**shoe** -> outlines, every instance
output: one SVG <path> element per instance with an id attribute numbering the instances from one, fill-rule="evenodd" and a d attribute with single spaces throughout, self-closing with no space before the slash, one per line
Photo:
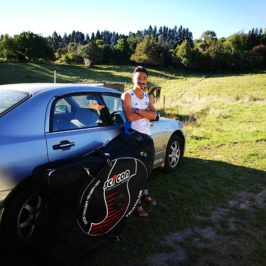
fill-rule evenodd
<path id="1" fill-rule="evenodd" d="M 146 202 L 147 204 L 151 206 L 155 206 L 157 204 L 155 199 L 151 198 L 148 194 L 147 196 L 143 196 L 142 201 Z"/>
<path id="2" fill-rule="evenodd" d="M 136 208 L 134 212 L 135 215 L 142 218 L 148 218 L 149 215 L 148 214 L 142 206 L 141 205 L 137 207 Z"/>
<path id="3" fill-rule="evenodd" d="M 118 235 L 116 235 L 114 241 L 116 242 L 120 242 L 121 240 L 120 236 Z"/>

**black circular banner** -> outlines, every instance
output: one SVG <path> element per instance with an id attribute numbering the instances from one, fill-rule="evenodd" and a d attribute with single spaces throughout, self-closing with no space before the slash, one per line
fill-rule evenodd
<path id="1" fill-rule="evenodd" d="M 84 190 L 81 197 L 78 218 L 78 223 L 83 232 L 91 236 L 97 236 L 105 234 L 117 227 L 124 218 L 129 216 L 134 210 L 140 199 L 148 177 L 148 172 L 146 166 L 139 160 L 135 158 L 118 158 L 106 164 L 106 167 L 103 168 Z"/>

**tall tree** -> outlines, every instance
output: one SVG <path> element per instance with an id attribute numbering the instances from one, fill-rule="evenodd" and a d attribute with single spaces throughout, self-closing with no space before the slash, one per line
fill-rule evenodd
<path id="1" fill-rule="evenodd" d="M 128 42 L 127 43 L 127 38 L 123 37 L 121 37 L 118 41 L 116 45 L 114 47 L 114 58 L 115 62 L 120 63 L 124 63 L 129 62 L 129 59 L 131 54 Z"/>
<path id="2" fill-rule="evenodd" d="M 64 33 L 64 35 L 62 39 L 62 47 L 67 47 L 70 42 L 70 37 L 66 34 L 68 33 Z"/>
<path id="3" fill-rule="evenodd" d="M 101 35 L 98 29 L 95 36 L 95 38 L 96 40 L 101 39 Z"/>
<path id="4" fill-rule="evenodd" d="M 63 46 L 62 36 L 61 38 L 60 34 L 59 36 L 56 31 L 54 31 L 51 37 L 48 37 L 48 41 L 53 49 L 53 51 L 55 51 L 61 47 Z"/>
<path id="5" fill-rule="evenodd" d="M 0 41 L 0 58 L 5 58 L 3 59 L 9 60 L 16 59 L 16 49 L 15 44 L 12 38 L 7 34 L 3 35 Z"/>
<path id="6" fill-rule="evenodd" d="M 190 67 L 192 63 L 193 53 L 192 48 L 188 40 L 184 40 L 181 44 L 181 45 L 178 46 L 176 50 L 176 56 L 185 67 Z"/>
<path id="7" fill-rule="evenodd" d="M 81 55 L 84 59 L 85 63 L 88 67 L 92 67 L 96 64 L 100 63 L 101 62 L 103 58 L 103 54 L 100 47 L 97 46 L 96 42 L 92 41 L 90 43 L 86 45 L 81 47 Z"/>
<path id="8" fill-rule="evenodd" d="M 84 44 L 88 44 L 90 40 L 89 34 L 86 34 L 84 42 Z"/>
<path id="9" fill-rule="evenodd" d="M 206 30 L 208 31 L 203 32 L 201 36 L 201 39 L 205 41 L 213 40 L 217 40 L 217 37 L 215 32 L 210 30 Z"/>
<path id="10" fill-rule="evenodd" d="M 54 58 L 54 54 L 52 49 L 49 45 L 47 40 L 41 36 L 38 35 L 31 32 L 23 32 L 19 35 L 14 35 L 14 40 L 16 48 L 16 52 L 20 60 L 31 61 L 42 59 L 45 60 L 53 60 Z"/>
<path id="11" fill-rule="evenodd" d="M 247 37 L 247 49 L 250 50 L 255 46 L 262 45 L 264 41 L 264 36 L 262 28 L 258 29 L 259 28 L 254 28 L 248 32 Z"/>
<path id="12" fill-rule="evenodd" d="M 154 38 L 150 37 L 145 37 L 144 40 L 138 43 L 135 52 L 132 54 L 130 59 L 135 62 L 143 64 L 152 65 L 163 65 L 164 63 L 164 56 L 162 47 L 157 43 L 155 42 Z"/>
<path id="13" fill-rule="evenodd" d="M 91 41 L 95 41 L 95 36 L 94 32 L 92 32 L 91 37 Z"/>
<path id="14" fill-rule="evenodd" d="M 112 33 L 111 42 L 111 47 L 114 47 L 116 45 L 119 38 L 119 34 L 114 32 Z"/>

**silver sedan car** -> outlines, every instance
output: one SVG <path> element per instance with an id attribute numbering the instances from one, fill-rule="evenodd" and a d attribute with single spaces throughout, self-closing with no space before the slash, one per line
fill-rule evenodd
<path id="1" fill-rule="evenodd" d="M 41 217 L 44 202 L 41 197 L 31 185 L 34 171 L 39 166 L 49 162 L 83 155 L 104 145 L 120 133 L 125 122 L 125 117 L 122 110 L 121 93 L 112 89 L 99 87 L 95 85 L 75 84 L 15 84 L 0 86 L 0 221 L 1 237 L 7 245 L 24 245 L 31 242 L 37 229 L 38 221 Z M 163 118 L 157 121 L 153 121 L 151 129 L 155 147 L 155 155 L 154 168 L 161 167 L 168 171 L 176 170 L 183 156 L 185 143 L 184 129 L 182 122 Z"/>

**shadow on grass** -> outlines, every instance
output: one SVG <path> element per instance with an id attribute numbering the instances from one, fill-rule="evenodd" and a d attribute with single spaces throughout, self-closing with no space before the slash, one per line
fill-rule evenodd
<path id="1" fill-rule="evenodd" d="M 106 69 L 97 67 L 91 69 L 84 66 L 66 65 L 40 64 L 26 63 L 27 64 L 19 63 L 6 63 L 4 64 L 0 64 L 0 84 L 26 83 L 29 82 L 41 82 L 39 83 L 48 82 L 54 82 L 54 71 L 56 71 L 57 78 L 57 82 L 119 82 L 126 82 L 130 83 L 132 78 L 122 77 L 116 74 L 110 70 Z"/>
<path id="2" fill-rule="evenodd" d="M 193 123 L 197 122 L 195 115 L 186 115 L 180 114 L 178 109 L 176 108 L 172 108 L 160 109 L 161 108 L 157 109 L 161 117 L 169 118 L 170 119 L 179 120 L 183 123 L 187 124 L 189 123 Z"/>
<path id="3" fill-rule="evenodd" d="M 57 81 L 62 83 L 67 82 L 112 82 L 131 83 L 131 75 L 135 67 L 136 66 L 118 65 L 98 65 L 93 68 L 89 68 L 81 65 L 66 65 L 50 64 L 42 63 L 44 64 L 26 63 L 0 63 L 0 84 L 7 84 L 35 82 L 44 83 L 54 82 L 54 71 L 56 71 L 57 77 Z M 165 68 L 151 69 L 147 68 L 151 76 L 167 79 L 179 79 L 187 76 L 191 76 L 191 73 L 182 72 L 171 68 Z M 122 71 L 128 73 L 128 77 L 119 75 Z M 149 82 L 149 86 L 154 86 L 156 85 Z"/>
<path id="4" fill-rule="evenodd" d="M 79 259 L 74 265 L 110 265 L 110 261 L 114 265 L 124 265 L 134 263 L 131 265 L 145 264 L 145 259 L 148 255 L 156 252 L 160 252 L 161 248 L 160 239 L 170 232 L 177 232 L 197 225 L 196 216 L 210 211 L 217 208 L 226 203 L 235 196 L 237 192 L 247 191 L 258 192 L 266 187 L 266 172 L 259 170 L 227 163 L 226 162 L 185 157 L 178 171 L 172 173 L 166 174 L 160 169 L 153 171 L 150 187 L 151 192 L 158 201 L 158 205 L 154 208 L 148 208 L 151 219 L 144 221 L 134 216 L 130 217 L 128 225 L 123 233 L 121 242 L 115 242 L 111 241 L 95 250 L 86 253 L 86 255 Z M 2 266 L 13 265 L 39 265 L 31 258 L 32 254 L 31 249 L 22 259 L 7 253 L 0 249 Z M 202 256 L 205 251 L 201 250 Z"/>

